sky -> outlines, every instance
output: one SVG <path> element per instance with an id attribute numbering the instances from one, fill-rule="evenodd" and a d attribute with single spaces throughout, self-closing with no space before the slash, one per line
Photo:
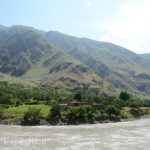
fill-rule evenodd
<path id="1" fill-rule="evenodd" d="M 8 26 L 17 25 L 22 25 L 35 27 L 35 28 L 47 31 L 57 31 L 71 35 L 79 37 L 84 37 L 100 41 L 110 42 L 127 48 L 136 53 L 150 53 L 150 0 L 0 0 L 0 25 Z"/>

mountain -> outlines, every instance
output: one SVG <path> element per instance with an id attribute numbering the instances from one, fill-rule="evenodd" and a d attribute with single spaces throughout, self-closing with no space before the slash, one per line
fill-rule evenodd
<path id="1" fill-rule="evenodd" d="M 19 81 L 30 82 L 48 88 L 63 90 L 76 90 L 83 87 L 86 91 L 90 87 L 94 91 L 99 91 L 105 95 L 107 93 L 108 94 L 116 93 L 116 91 L 125 90 L 130 92 L 136 95 L 150 95 L 150 54 L 137 54 L 127 49 L 120 46 L 105 42 L 96 41 L 85 38 L 79 38 L 61 33 L 53 31 L 47 32 L 40 30 L 35 29 L 31 27 L 21 26 L 14 26 L 10 27 L 0 26 L 0 78 L 3 79 L 8 78 Z M 116 90 L 115 92 L 114 87 Z"/>
<path id="2" fill-rule="evenodd" d="M 150 64 L 150 54 L 140 54 L 141 57 L 148 62 L 148 68 Z"/>
<path id="3" fill-rule="evenodd" d="M 108 82 L 114 87 L 117 89 L 126 90 L 136 94 L 150 94 L 150 55 L 147 54 L 143 55 L 139 55 L 127 49 L 120 46 L 105 42 L 96 41 L 84 38 L 78 38 L 57 32 L 53 31 L 49 31 L 43 36 L 59 48 L 71 55 L 82 62 L 94 71 L 98 76 L 102 78 Z"/>
<path id="4" fill-rule="evenodd" d="M 7 76 L 13 77 L 24 81 L 30 81 L 47 88 L 62 90 L 73 90 L 77 87 L 90 87 L 94 92 L 94 89 L 101 93 L 105 95 L 114 92 L 113 88 L 104 80 L 100 77 L 95 74 L 89 67 L 58 48 L 56 46 L 42 36 L 45 36 L 45 32 L 36 30 L 36 29 L 30 27 L 20 26 L 13 26 L 9 28 L 7 27 L 0 26 L 0 54 L 1 52 L 0 59 L 0 78 L 4 79 Z"/>

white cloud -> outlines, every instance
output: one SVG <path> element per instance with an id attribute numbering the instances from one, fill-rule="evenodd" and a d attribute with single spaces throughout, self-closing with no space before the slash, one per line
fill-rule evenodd
<path id="1" fill-rule="evenodd" d="M 121 13 L 119 14 L 123 17 L 117 21 L 106 24 L 96 23 L 93 25 L 98 29 L 105 30 L 106 34 L 103 35 L 100 39 L 100 40 L 114 43 L 120 45 L 125 46 L 125 47 L 130 49 L 137 53 L 150 53 L 150 0 L 144 0 L 137 3 L 130 2 L 130 3 L 124 5 Z"/>

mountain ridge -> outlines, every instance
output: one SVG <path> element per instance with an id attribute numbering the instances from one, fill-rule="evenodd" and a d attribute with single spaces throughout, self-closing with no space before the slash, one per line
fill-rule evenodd
<path id="1" fill-rule="evenodd" d="M 142 73 L 145 77 L 149 75 L 150 71 L 149 60 L 144 58 L 140 55 L 120 46 L 105 42 L 96 41 L 85 38 L 78 38 L 64 34 L 62 34 L 58 32 L 51 31 L 46 33 L 45 37 L 54 44 L 75 58 L 81 61 L 93 70 L 95 73 L 108 82 L 113 86 L 122 90 L 125 90 L 143 93 L 150 94 L 149 90 L 150 81 L 146 79 L 144 79 Z"/>
<path id="2" fill-rule="evenodd" d="M 59 86 L 69 89 L 71 89 L 71 87 L 67 87 L 67 85 L 71 84 L 72 88 L 76 86 L 79 83 L 90 83 L 93 88 L 98 88 L 102 94 L 106 91 L 111 93 L 110 85 L 105 81 L 99 77 L 89 68 L 84 64 L 58 48 L 49 41 L 39 34 L 39 30 L 38 32 L 33 28 L 21 26 L 15 26 L 5 29 L 0 29 L 0 35 L 2 35 L 0 39 L 0 51 L 2 55 L 0 57 L 0 72 L 16 77 L 20 78 L 24 80 L 31 80 L 35 82 L 39 81 L 39 84 L 43 86 L 47 85 L 47 82 L 50 89 L 53 82 L 53 88 L 55 88 L 56 83 L 57 85 L 57 89 L 59 89 Z M 61 86 L 57 83 L 61 80 Z M 67 81 L 68 78 L 69 84 Z M 62 79 L 64 79 L 64 83 L 63 81 Z M 70 81 L 74 81 L 74 83 Z"/>
<path id="3" fill-rule="evenodd" d="M 48 32 L 25 26 L 18 26 L 16 25 L 11 27 L 0 26 L 0 50 L 2 55 L 0 57 L 0 72 L 14 76 L 20 77 L 20 76 L 24 79 L 48 80 L 55 81 L 58 83 L 57 87 L 59 87 L 59 82 L 66 81 L 66 79 L 70 82 L 66 84 L 72 84 L 70 81 L 74 81 L 95 84 L 96 86 L 100 86 L 105 85 L 105 88 L 110 90 L 113 86 L 117 90 L 126 90 L 133 93 L 137 94 L 150 95 L 150 64 L 149 57 L 150 59 L 150 54 L 137 54 L 127 49 L 117 45 L 110 43 L 97 41 L 86 38 L 79 38 L 55 31 L 50 31 Z M 48 86 L 46 82 L 46 86 Z"/>

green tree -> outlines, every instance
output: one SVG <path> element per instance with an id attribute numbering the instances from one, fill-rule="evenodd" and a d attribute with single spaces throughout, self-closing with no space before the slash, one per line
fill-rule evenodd
<path id="1" fill-rule="evenodd" d="M 94 111 L 92 107 L 88 105 L 82 105 L 84 106 L 75 107 L 68 110 L 66 117 L 69 121 L 70 120 L 77 122 L 75 121 L 84 121 L 82 120 L 87 121 L 92 120 L 94 116 Z"/>
<path id="2" fill-rule="evenodd" d="M 106 106 L 112 104 L 114 99 L 116 98 L 114 96 L 110 96 L 105 98 L 104 98 L 102 102 L 103 105 Z"/>
<path id="3" fill-rule="evenodd" d="M 48 119 L 57 118 L 61 118 L 61 108 L 60 104 L 55 101 L 54 100 L 51 104 L 51 108 L 48 115 Z"/>
<path id="4" fill-rule="evenodd" d="M 4 113 L 4 110 L 1 106 L 0 108 L 0 120 L 1 120 Z"/>
<path id="5" fill-rule="evenodd" d="M 113 100 L 113 105 L 118 105 L 120 107 L 124 107 L 125 105 L 125 101 L 121 99 L 120 99 L 117 98 Z"/>
<path id="6" fill-rule="evenodd" d="M 108 105 L 105 110 L 106 112 L 109 116 L 110 117 L 112 117 L 112 115 L 118 116 L 120 113 L 120 109 L 119 109 L 113 105 Z"/>
<path id="7" fill-rule="evenodd" d="M 75 101 L 76 100 L 80 100 L 78 101 L 82 100 L 82 95 L 80 93 L 76 93 L 74 96 Z"/>
<path id="8" fill-rule="evenodd" d="M 121 90 L 119 98 L 125 101 L 125 100 L 129 100 L 130 99 L 130 95 L 126 92 L 122 91 Z"/>

